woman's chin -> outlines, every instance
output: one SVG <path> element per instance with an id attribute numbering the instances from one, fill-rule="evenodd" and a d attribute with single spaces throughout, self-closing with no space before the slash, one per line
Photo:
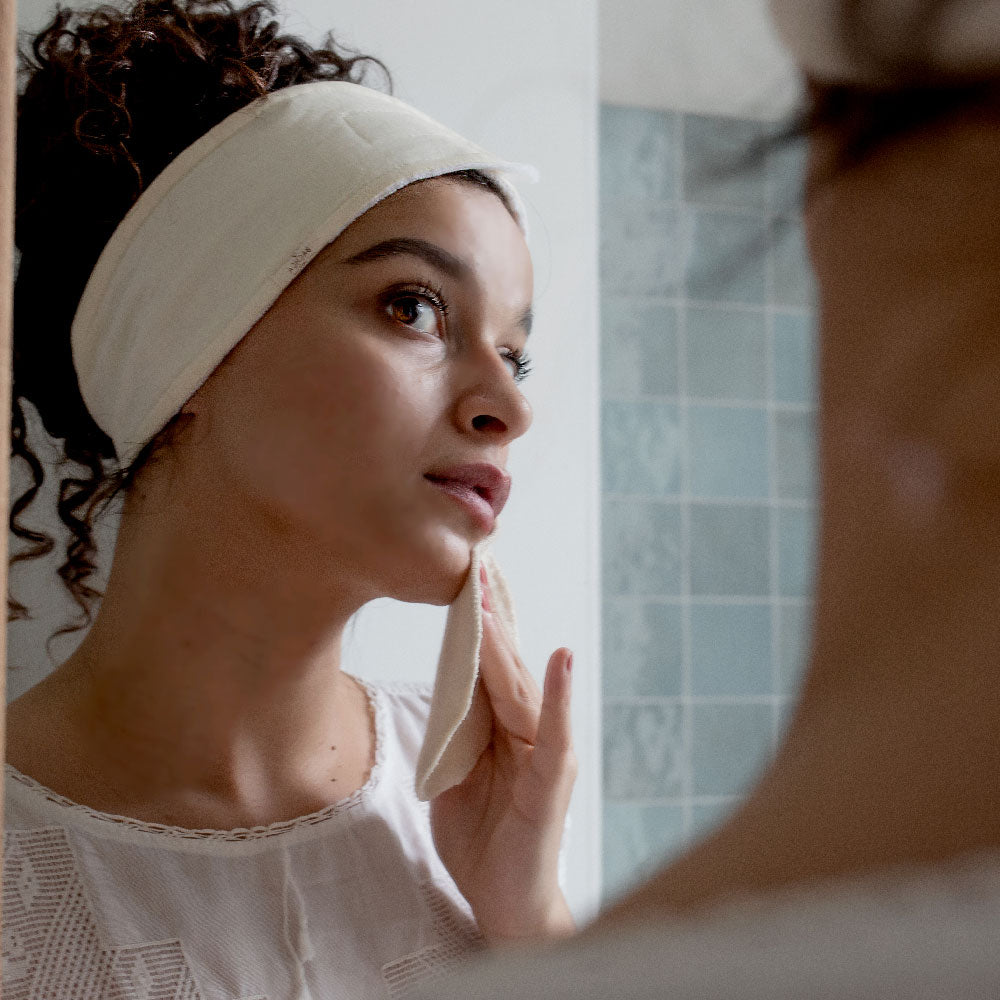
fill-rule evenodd
<path id="1" fill-rule="evenodd" d="M 443 540 L 439 539 L 423 557 L 415 561 L 400 586 L 401 593 L 392 595 L 398 599 L 411 603 L 423 603 L 440 606 L 452 604 L 465 583 L 471 562 L 471 552 L 475 542 L 456 536 Z"/>

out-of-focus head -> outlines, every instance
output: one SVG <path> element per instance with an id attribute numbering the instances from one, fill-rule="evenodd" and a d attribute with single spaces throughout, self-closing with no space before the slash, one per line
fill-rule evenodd
<path id="1" fill-rule="evenodd" d="M 969 82 L 994 75 L 1000 67 L 1000 6 L 993 0 L 771 0 L 771 9 L 780 34 L 805 73 L 817 83 L 872 88 L 896 88 L 909 85 L 925 86 L 937 82 Z"/>
<path id="2" fill-rule="evenodd" d="M 997 104 L 1000 87 L 1000 4 L 986 0 L 770 0 L 774 23 L 807 81 L 809 103 L 806 130 L 814 135 L 821 134 L 837 152 L 821 160 L 825 170 L 813 169 L 814 180 L 860 163 L 883 142 L 924 129 L 976 104 L 986 109 Z"/>
<path id="3" fill-rule="evenodd" d="M 871 412 L 859 414 L 857 431 L 868 435 L 857 447 L 873 449 L 873 433 L 905 435 L 938 455 L 958 453 L 963 421 L 956 408 L 947 419 L 928 403 L 939 391 L 936 373 L 960 371 L 982 346 L 978 339 L 991 334 L 998 306 L 995 275 L 1000 265 L 995 236 L 1000 220 L 1000 194 L 994 180 L 1000 170 L 1000 5 L 993 0 L 771 0 L 776 24 L 807 80 L 809 105 L 804 128 L 811 143 L 805 214 L 811 259 L 819 287 L 821 340 L 835 344 L 840 372 L 825 371 L 822 383 L 826 403 L 883 400 L 879 429 Z M 971 383 L 964 391 L 970 404 L 992 405 Z"/>

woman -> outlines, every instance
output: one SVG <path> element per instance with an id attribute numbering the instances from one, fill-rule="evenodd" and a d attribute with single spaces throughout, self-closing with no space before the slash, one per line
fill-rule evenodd
<path id="1" fill-rule="evenodd" d="M 574 773 L 568 733 L 569 651 L 552 654 L 542 699 L 497 620 L 485 588 L 480 668 L 492 711 L 492 737 L 467 777 L 423 807 L 414 794 L 415 763 L 426 725 L 429 691 L 368 686 L 340 670 L 340 640 L 350 615 L 376 596 L 446 605 L 468 590 L 465 578 L 507 495 L 507 448 L 531 423 L 519 386 L 530 319 L 531 265 L 505 164 L 409 108 L 353 82 L 364 62 L 278 35 L 268 5 L 165 1 L 58 17 L 39 37 L 19 112 L 15 397 L 33 402 L 50 432 L 93 477 L 64 481 L 59 511 L 75 535 L 62 576 L 86 608 L 94 507 L 118 487 L 125 492 L 114 562 L 99 611 L 77 652 L 9 708 L 4 981 L 10 996 L 54 998 L 127 994 L 214 997 L 386 996 L 446 966 L 480 937 L 492 941 L 564 933 L 572 924 L 555 877 L 559 840 Z M 14 452 L 31 462 L 20 405 L 14 404 Z"/>
<path id="2" fill-rule="evenodd" d="M 804 998 L 992 998 L 1000 992 L 1000 806 L 1000 684 L 1000 544 L 998 272 L 1000 268 L 1000 144 L 1000 6 L 997 2 L 772 0 L 777 24 L 808 78 L 810 161 L 805 207 L 810 255 L 819 287 L 822 512 L 814 643 L 806 683 L 784 743 L 765 774 L 733 817 L 605 914 L 581 940 L 531 961 L 523 955 L 434 992 L 435 998 L 594 997 L 754 1000 Z"/>

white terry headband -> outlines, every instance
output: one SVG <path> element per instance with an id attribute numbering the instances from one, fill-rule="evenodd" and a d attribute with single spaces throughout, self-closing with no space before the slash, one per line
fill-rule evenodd
<path id="1" fill-rule="evenodd" d="M 894 82 L 887 70 L 897 57 L 904 66 L 907 53 L 902 47 L 913 41 L 928 48 L 919 54 L 936 74 L 961 78 L 1000 70 L 1000 2 L 993 0 L 865 0 L 850 4 L 844 0 L 771 0 L 771 9 L 777 29 L 801 68 L 817 81 L 828 84 L 885 85 Z M 857 22 L 856 34 L 865 41 L 863 50 L 853 52 L 847 22 L 848 17 Z M 872 53 L 886 56 L 886 62 L 877 65 Z"/>
<path id="2" fill-rule="evenodd" d="M 401 101 L 354 83 L 327 81 L 297 85 L 270 94 L 227 117 L 174 159 L 143 193 L 110 238 L 86 286 L 72 325 L 72 350 L 81 393 L 91 415 L 113 441 L 121 466 L 128 466 L 144 445 L 170 420 L 299 273 L 324 248 L 369 208 L 412 182 L 466 169 L 481 169 L 498 182 L 524 231 L 523 204 L 504 174 L 531 172 L 529 168 L 503 161 Z"/>

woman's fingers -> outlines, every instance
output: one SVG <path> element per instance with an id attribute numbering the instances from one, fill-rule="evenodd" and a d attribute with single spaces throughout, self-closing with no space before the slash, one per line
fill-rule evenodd
<path id="1" fill-rule="evenodd" d="M 483 610 L 483 633 L 480 651 L 480 674 L 487 690 L 494 714 L 500 725 L 512 735 L 534 745 L 537 736 L 539 716 L 542 704 L 542 694 L 535 680 L 523 663 L 494 615 Z"/>
<path id="2" fill-rule="evenodd" d="M 571 722 L 571 687 L 573 654 L 569 649 L 561 648 L 553 653 L 549 661 L 545 677 L 543 698 L 532 764 L 546 780 L 557 785 L 565 780 L 567 793 L 571 788 L 576 775 L 576 763 L 572 745 Z"/>
<path id="3" fill-rule="evenodd" d="M 550 658 L 546 671 L 542 706 L 537 739 L 537 745 L 560 757 L 572 749 L 571 726 L 571 684 L 573 653 L 564 647 L 555 651 Z"/>
<path id="4" fill-rule="evenodd" d="M 543 693 L 518 655 L 514 645 L 491 610 L 488 578 L 484 572 L 481 577 L 484 595 L 483 633 L 480 651 L 480 674 L 486 687 L 496 719 L 509 734 L 534 746 L 532 769 L 541 776 L 551 792 L 564 785 L 567 798 L 575 779 L 576 764 L 572 749 L 571 724 L 571 675 L 573 656 L 567 648 L 558 649 L 551 656 L 546 670 Z"/>

